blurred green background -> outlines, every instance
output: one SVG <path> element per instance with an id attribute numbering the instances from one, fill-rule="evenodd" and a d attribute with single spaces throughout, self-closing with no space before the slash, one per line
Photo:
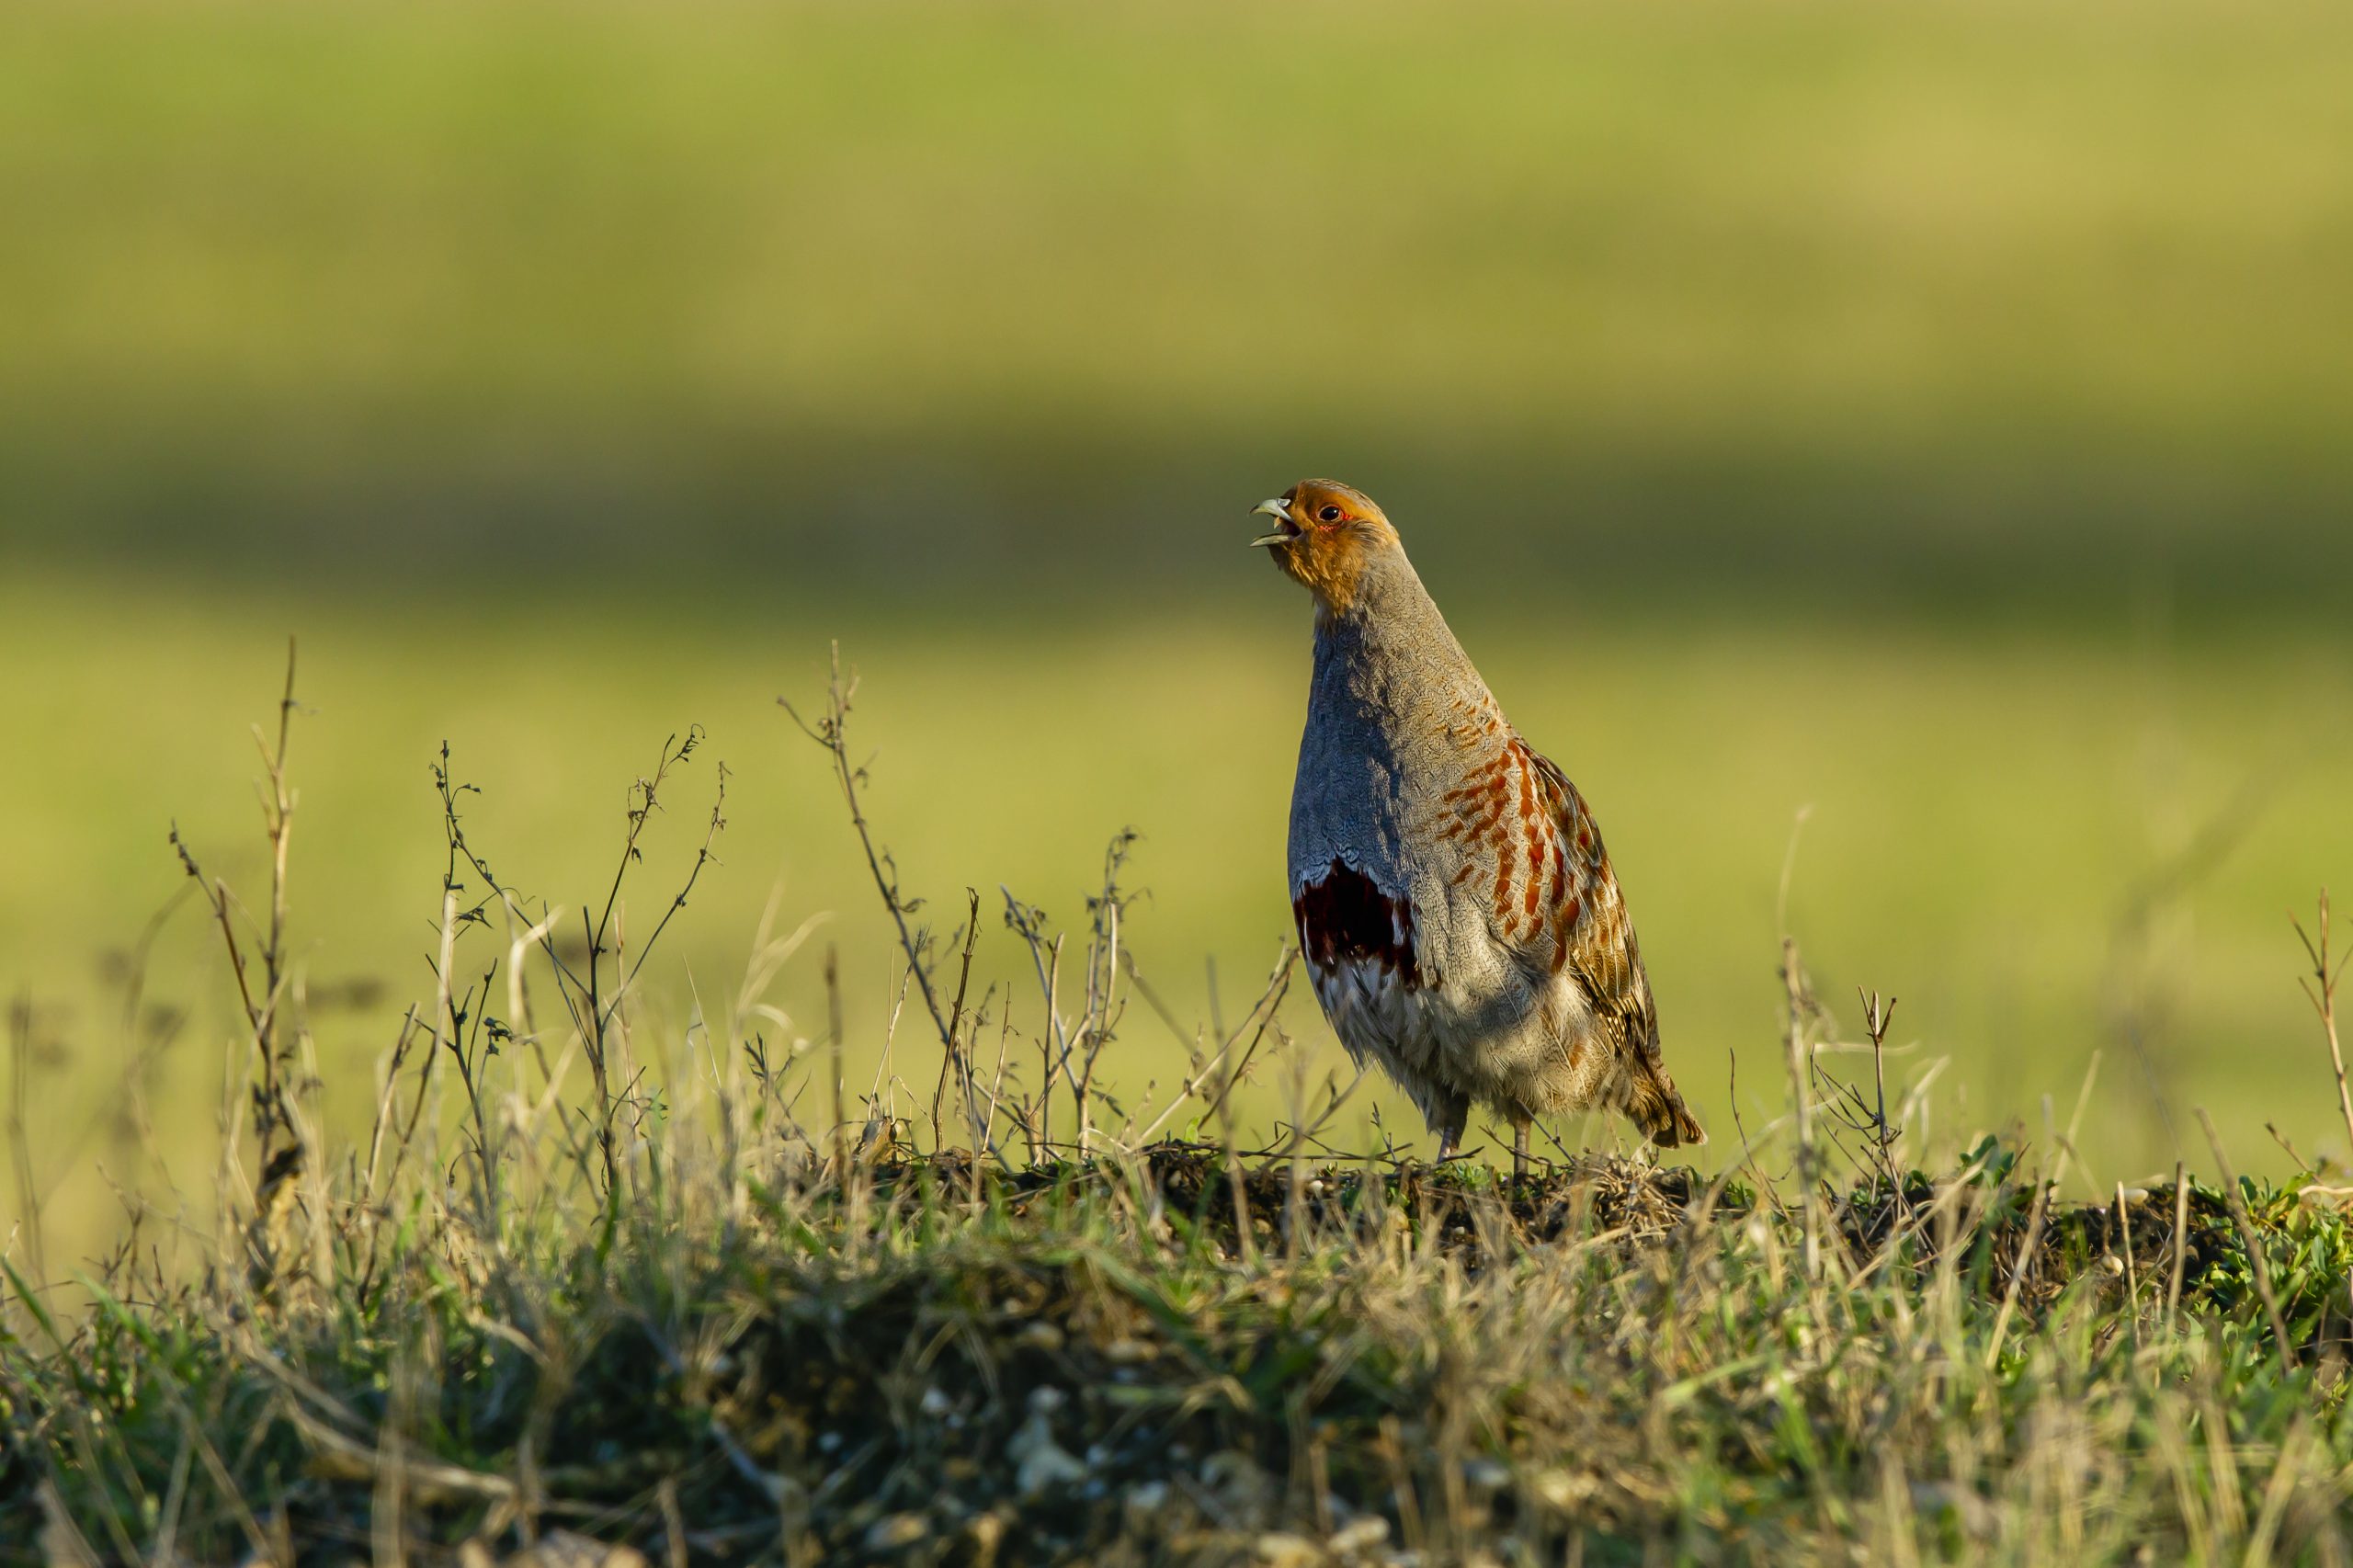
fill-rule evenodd
<path id="1" fill-rule="evenodd" d="M 189 905 L 161 926 L 141 1017 L 122 1018 L 122 958 L 179 884 L 167 824 L 255 899 L 263 886 L 248 724 L 270 715 L 288 633 L 303 644 L 293 911 L 330 1113 L 355 1124 L 402 1003 L 426 994 L 442 855 L 426 764 L 448 739 L 503 873 L 574 910 L 609 876 L 628 785 L 688 722 L 732 768 L 728 830 L 647 997 L 671 1017 L 733 986 L 771 892 L 786 924 L 831 910 L 863 1085 L 892 983 L 885 930 L 817 756 L 771 704 L 816 695 L 830 639 L 859 666 L 880 830 L 944 926 L 983 890 L 985 976 L 1016 972 L 998 882 L 1078 925 L 1106 838 L 1139 827 L 1133 948 L 1181 1017 L 1235 1011 L 1287 933 L 1281 835 L 1306 665 L 1307 604 L 1245 550 L 1247 506 L 1310 472 L 1344 476 L 1380 497 L 1509 712 L 1596 802 L 1638 920 L 1677 1071 L 1726 1151 L 1779 1112 L 1779 893 L 1834 1007 L 1860 983 L 1897 994 L 1905 1075 L 1944 1058 L 1936 1135 L 2066 1113 L 2102 1051 L 2079 1153 L 2101 1181 L 2205 1158 L 2188 1108 L 2211 1105 L 2243 1168 L 2345 1150 L 2287 912 L 2353 876 L 2353 11 L 2317 6 L 1533 5 L 91 6 L 37 0 L 0 17 L 0 984 L 30 1005 L 14 1086 L 55 1254 L 108 1233 L 122 1187 L 206 1187 L 233 1017 L 223 971 Z M 707 760 L 656 824 L 640 908 L 657 911 L 700 837 Z M 1139 1011 L 1106 1070 L 1128 1095 L 1182 1072 L 1183 1049 Z M 154 1042 L 155 1151 L 121 1122 L 127 1062 Z M 815 960 L 804 954 L 778 987 L 801 1034 L 821 1033 Z M 1291 1006 L 1305 1050 L 1336 1057 L 1310 1006 Z"/>

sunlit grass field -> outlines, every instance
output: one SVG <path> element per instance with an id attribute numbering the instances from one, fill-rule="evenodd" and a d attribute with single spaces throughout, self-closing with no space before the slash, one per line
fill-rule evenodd
<path id="1" fill-rule="evenodd" d="M 1180 1021 L 1251 994 L 1286 935 L 1281 835 L 1306 662 L 1306 607 L 1241 548 L 1245 506 L 1308 472 L 1338 473 L 1381 498 L 1513 717 L 1594 799 L 1630 892 L 1679 1074 L 1719 1134 L 1778 1104 L 1779 933 L 1797 934 L 1834 1003 L 1860 983 L 1897 994 L 1906 1074 L 1949 1059 L 1938 1106 L 1971 1126 L 2067 1114 L 2101 1051 L 2080 1150 L 2102 1177 L 2169 1165 L 2194 1103 L 2211 1103 L 2244 1164 L 2285 1168 L 2262 1123 L 2326 1104 L 2287 912 L 2353 880 L 2353 668 L 2340 608 L 2353 551 L 2350 12 L 2161 6 L 10 6 L 1 19 L 0 472 L 0 985 L 31 1001 L 26 1144 L 57 1236 L 104 1236 L 110 1179 L 159 1190 L 119 1113 L 123 1066 L 163 1016 L 121 1024 L 119 962 L 181 883 L 166 828 L 255 897 L 262 870 L 248 725 L 271 713 L 288 633 L 302 645 L 292 906 L 333 1113 L 357 1117 L 402 1005 L 424 991 L 443 858 L 426 767 L 445 738 L 504 874 L 574 911 L 608 881 L 627 790 L 674 731 L 708 729 L 631 894 L 642 920 L 693 855 L 717 759 L 733 769 L 721 852 L 649 974 L 648 1006 L 686 1017 L 696 988 L 732 987 L 771 894 L 786 925 L 827 912 L 865 1085 L 892 985 L 884 926 L 821 768 L 773 701 L 815 691 L 831 639 L 859 669 L 879 827 L 944 934 L 981 890 L 983 978 L 1007 971 L 999 883 L 1075 923 L 1115 831 L 1141 829 L 1132 949 Z M 186 1013 L 155 1070 L 174 1183 L 209 1170 L 232 1003 L 192 905 L 155 937 L 146 1006 Z M 1182 1063 L 1183 1043 L 1146 1009 L 1131 1015 L 1113 1071 L 1138 1093 Z M 822 1032 L 813 949 L 782 982 L 801 1033 Z M 1339 1064 L 1302 997 L 1288 1022 Z"/>
<path id="2" fill-rule="evenodd" d="M 1123 935 L 1154 992 L 1188 1024 L 1246 1004 L 1289 934 L 1281 841 L 1307 661 L 1307 607 L 1243 546 L 1240 520 L 1200 538 L 1224 578 L 1194 615 L 1132 625 L 1090 614 L 1018 630 L 840 608 L 781 595 L 773 606 L 522 606 L 392 598 L 316 609 L 301 596 L 17 577 L 0 598 L 0 657 L 44 675 L 10 693 L 6 885 L 0 918 L 6 986 L 37 1005 L 29 1153 L 45 1183 L 64 1183 L 52 1234 L 101 1235 L 112 1206 L 93 1162 L 138 1160 L 115 1139 L 129 1051 L 108 965 L 185 881 L 165 840 L 169 825 L 251 901 L 266 887 L 251 724 L 273 716 L 287 631 L 301 637 L 291 911 L 331 1117 L 358 1125 L 403 1006 L 429 995 L 444 849 L 428 767 L 446 738 L 457 778 L 482 786 L 466 822 L 504 878 L 573 912 L 604 895 L 622 841 L 624 795 L 667 736 L 700 723 L 710 741 L 671 789 L 628 894 L 628 922 L 642 934 L 692 865 L 721 760 L 731 774 L 720 851 L 654 962 L 643 1006 L 672 1027 L 735 993 L 763 908 L 775 897 L 779 931 L 821 913 L 842 960 L 853 1095 L 873 1085 L 894 979 L 888 929 L 818 753 L 774 705 L 819 694 L 829 638 L 859 670 L 858 744 L 872 751 L 871 818 L 943 934 L 960 922 L 967 886 L 983 892 L 982 980 L 1021 973 L 998 885 L 1078 926 L 1113 833 L 1140 829 L 1131 881 L 1150 890 Z M 2055 632 L 1580 617 L 1574 633 L 1529 607 L 1471 606 L 1460 629 L 1523 730 L 1573 769 L 1602 815 L 1660 995 L 1671 1062 L 1728 1148 L 1785 1105 L 1777 935 L 1784 921 L 1852 1031 L 1856 984 L 1895 994 L 1903 1079 L 1946 1060 L 1932 1131 L 1957 1138 L 2015 1119 L 2040 1140 L 2046 1095 L 2063 1127 L 2100 1054 L 2078 1149 L 2097 1181 L 2143 1176 L 2200 1148 L 2190 1108 L 2209 1105 L 2246 1167 L 2286 1169 L 2265 1123 L 2329 1148 L 2325 1054 L 2302 997 L 2289 914 L 2327 882 L 2352 887 L 2352 679 L 2337 641 L 2291 631 L 2120 644 Z M 183 903 L 155 940 L 147 1001 L 189 1013 L 155 1069 L 165 1144 L 182 1180 L 210 1170 L 234 998 L 199 907 Z M 1104 1072 L 1131 1096 L 1182 1078 L 1188 1044 L 1139 1004 Z M 818 947 L 807 948 L 777 989 L 803 1039 L 824 1034 Z M 892 1064 L 922 1100 L 937 1072 L 920 1031 L 903 1031 Z M 1285 1016 L 1324 1072 L 1343 1064 L 1304 994 Z M 1411 1108 L 1375 1081 L 1351 1105 L 1418 1137 Z M 1246 1108 L 1268 1130 L 1294 1091 L 1269 1074 Z"/>
<path id="3" fill-rule="evenodd" d="M 385 6 L 24 0 L 0 11 L 0 1560 L 106 1561 L 521 1545 L 560 1521 L 679 1561 L 1088 1551 L 1122 1534 L 1211 1560 L 1498 1556 L 2056 1562 L 2342 1560 L 2346 1134 L 2291 918 L 2353 887 L 2353 7 L 2214 0 L 1153 4 L 569 0 Z M 1593 802 L 1638 926 L 1675 1074 L 1714 1138 L 1690 1171 L 1630 1163 L 1620 1126 L 1557 1126 L 1543 1180 L 1504 1185 L 1483 1158 L 1433 1172 L 1403 1096 L 1351 1071 L 1301 985 L 1231 1103 L 1194 1052 L 1241 1029 L 1290 938 L 1283 835 L 1309 660 L 1309 605 L 1245 546 L 1251 504 L 1313 473 L 1376 495 L 1511 717 Z M 170 839 L 268 923 L 262 774 L 292 638 L 299 648 L 290 763 L 290 1086 L 242 1099 L 256 1057 L 236 981 Z M 970 1001 L 934 1027 L 820 749 L 777 702 L 821 703 L 834 646 L 859 678 L 847 753 L 944 988 L 977 899 Z M 462 935 L 446 1012 L 432 968 L 482 878 L 451 859 L 432 771 L 446 753 L 468 842 L 561 933 L 517 996 L 499 925 Z M 574 928 L 613 893 L 638 783 L 688 733 L 616 901 L 629 1003 L 583 1047 Z M 1059 994 L 1107 1051 L 1039 1106 L 1040 978 L 1005 915 L 1017 897 L 1074 939 Z M 1872 1060 L 1832 1048 L 1795 1093 L 1786 1053 L 1863 1032 L 1858 987 L 1895 996 L 1886 1119 L 1838 1095 Z M 1075 996 L 1108 844 L 1132 829 L 1114 1006 Z M 1836 1017 L 1789 1026 L 1785 938 Z M 746 986 L 759 949 L 798 933 L 771 986 Z"/>

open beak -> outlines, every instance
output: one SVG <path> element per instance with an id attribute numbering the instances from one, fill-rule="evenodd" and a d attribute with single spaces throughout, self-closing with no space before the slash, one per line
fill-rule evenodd
<path id="1" fill-rule="evenodd" d="M 1279 526 L 1277 530 L 1249 541 L 1253 547 L 1285 543 L 1297 536 L 1299 530 L 1290 518 L 1288 504 L 1282 498 L 1273 498 L 1262 502 L 1253 508 L 1252 515 L 1267 515 L 1277 519 Z"/>

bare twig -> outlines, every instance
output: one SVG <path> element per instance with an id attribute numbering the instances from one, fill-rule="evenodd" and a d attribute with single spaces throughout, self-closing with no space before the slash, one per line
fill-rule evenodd
<path id="1" fill-rule="evenodd" d="M 2210 1116 L 2202 1106 L 2195 1110 L 2215 1156 L 2226 1205 L 2246 1249 L 2255 1283 L 2271 1327 L 2283 1368 L 2292 1371 L 2299 1361 L 2289 1336 L 2287 1324 L 2275 1295 L 2262 1243 L 2243 1203 L 2236 1178 Z"/>
<path id="2" fill-rule="evenodd" d="M 1815 1008 L 1802 969 L 1795 937 L 1783 936 L 1781 973 L 1787 999 L 1786 1033 L 1787 1064 L 1793 1094 L 1799 1184 L 1801 1187 L 1803 1233 L 1803 1265 L 1808 1279 L 1818 1278 L 1821 1248 L 1821 1222 L 1816 1175 L 1817 1160 L 1812 1113 L 1808 1031 Z"/>
<path id="3" fill-rule="evenodd" d="M 717 789 L 705 835 L 685 881 L 640 949 L 629 971 L 621 991 L 615 995 L 614 1006 L 631 986 L 672 919 L 686 904 L 704 868 L 717 859 L 712 846 L 727 824 L 724 814 L 729 771 L 723 760 L 717 765 Z"/>
<path id="4" fill-rule="evenodd" d="M 2324 1027 L 2342 1115 L 2348 1139 L 2348 1159 L 2353 1159 L 2353 1091 L 2348 1091 L 2347 1069 L 2340 1044 L 2334 1005 L 2337 987 L 2348 955 L 2333 957 L 2331 950 L 2331 906 L 2325 888 L 2319 895 L 2315 937 L 2307 933 L 2299 919 L 2290 917 L 2312 967 L 2312 974 L 2301 982 Z"/>
<path id="5" fill-rule="evenodd" d="M 25 1115 L 32 1051 L 33 1006 L 29 995 L 20 994 L 8 1006 L 8 1034 L 10 1062 L 10 1096 L 6 1125 L 17 1197 L 17 1215 L 25 1238 L 27 1257 L 35 1284 L 48 1284 L 41 1223 L 41 1208 Z"/>
<path id="6" fill-rule="evenodd" d="M 843 1074 L 844 1024 L 836 948 L 828 942 L 822 970 L 827 1002 L 829 1071 L 831 1087 L 833 1161 L 836 1181 L 847 1182 L 847 1126 Z"/>
<path id="7" fill-rule="evenodd" d="M 1006 904 L 1005 922 L 1023 941 L 1030 955 L 1046 1013 L 1046 1026 L 1039 1038 L 1040 1074 L 1031 1157 L 1033 1164 L 1040 1160 L 1051 1139 L 1051 1107 L 1057 1053 L 1067 1058 L 1070 1038 L 1058 1005 L 1062 937 L 1046 937 L 1044 912 L 1017 899 L 1007 887 L 999 884 Z"/>
<path id="8" fill-rule="evenodd" d="M 1127 900 L 1119 881 L 1129 851 L 1138 836 L 1131 828 L 1115 835 L 1107 849 L 1100 893 L 1089 901 L 1091 926 L 1087 956 L 1087 987 L 1081 1026 L 1074 1044 L 1081 1051 L 1074 1082 L 1067 1051 L 1061 1067 L 1075 1096 L 1079 1118 L 1078 1146 L 1083 1155 L 1091 1148 L 1095 1073 L 1101 1055 L 1114 1035 L 1121 1009 L 1116 1001 L 1120 952 L 1120 923 Z"/>
<path id="9" fill-rule="evenodd" d="M 267 792 L 264 803 L 264 816 L 271 854 L 268 930 L 260 953 L 264 972 L 263 1013 L 256 1027 L 256 1040 L 274 1060 L 273 1082 L 281 1095 L 291 1051 L 281 1042 L 278 1022 L 288 983 L 285 944 L 289 856 L 294 800 L 288 787 L 286 771 L 291 719 L 295 710 L 296 642 L 290 637 L 284 686 L 279 705 L 275 746 L 270 745 L 257 726 L 255 733 L 265 764 Z M 271 1127 L 257 1123 L 259 1165 L 267 1165 L 272 1153 Z M 292 1134 L 291 1108 L 281 1101 L 276 1108 L 278 1124 Z"/>
<path id="10" fill-rule="evenodd" d="M 855 672 L 844 674 L 837 643 L 834 645 L 824 714 L 813 722 L 804 719 L 788 699 L 779 698 L 777 702 L 805 735 L 827 751 L 838 786 L 876 888 L 892 919 L 914 980 L 944 1050 L 954 1051 L 954 1030 L 933 989 L 928 936 L 911 927 L 908 917 L 920 904 L 901 895 L 894 864 L 887 850 L 878 847 L 860 803 L 860 790 L 867 778 L 864 767 L 852 763 L 847 731 L 858 683 Z"/>
<path id="11" fill-rule="evenodd" d="M 2165 1331 L 2169 1336 L 2174 1329 L 2185 1281 L 2188 1235 L 2188 1193 L 2185 1165 L 2177 1159 L 2174 1179 L 2175 1204 L 2171 1267 L 2165 1309 Z"/>
<path id="12" fill-rule="evenodd" d="M 1214 1077 L 1220 1080 L 1219 1092 L 1209 1109 L 1213 1116 L 1223 1116 L 1232 1085 L 1239 1079 L 1276 1017 L 1285 994 L 1299 955 L 1297 949 L 1287 944 L 1264 990 L 1237 1026 L 1190 1076 L 1154 1119 L 1135 1135 L 1136 1144 L 1149 1143 L 1186 1101 Z M 1251 1035 L 1241 1060 L 1231 1072 L 1220 1072 L 1235 1045 L 1241 1043 L 1245 1029 Z"/>
<path id="13" fill-rule="evenodd" d="M 272 1169 L 280 1135 L 299 1140 L 289 1083 L 295 1051 L 282 1040 L 279 1017 L 290 983 L 286 945 L 287 879 L 294 797 L 289 786 L 286 765 L 295 699 L 296 648 L 290 638 L 274 745 L 258 725 L 255 732 L 265 767 L 263 816 L 272 857 L 267 925 L 261 929 L 255 959 L 260 966 L 263 989 L 256 997 L 233 907 L 237 902 L 225 881 L 205 876 L 175 823 L 169 840 L 184 869 L 203 895 L 222 936 L 253 1051 L 257 1080 L 251 1092 L 251 1113 L 256 1142 L 256 1169 Z"/>
<path id="14" fill-rule="evenodd" d="M 1890 996 L 1882 1000 L 1877 992 L 1863 993 L 1858 989 L 1864 1004 L 1866 1026 L 1870 1040 L 1873 1058 L 1875 1094 L 1873 1130 L 1878 1160 L 1882 1173 L 1892 1188 L 1899 1184 L 1893 1153 L 1901 1131 L 1891 1127 L 1886 1113 L 1884 1074 L 1884 1042 L 1896 998 Z"/>
<path id="15" fill-rule="evenodd" d="M 968 1130 L 976 1133 L 976 1147 L 988 1142 L 984 1131 L 977 1126 L 978 1114 L 968 1052 L 961 1037 L 965 1016 L 965 1008 L 978 930 L 978 891 L 968 887 L 968 916 L 964 927 L 957 988 L 949 1015 L 949 1028 L 940 1072 L 935 1085 L 931 1111 L 936 1142 L 943 1138 L 944 1096 L 951 1078 L 958 1084 L 963 1102 Z"/>
<path id="16" fill-rule="evenodd" d="M 2128 1316 L 2136 1350 L 2141 1346 L 2142 1337 L 2136 1271 L 2131 1237 L 2131 1216 L 2122 1182 L 2118 1182 L 2115 1188 L 2115 1201 L 2120 1231 L 2127 1290 Z"/>
<path id="17" fill-rule="evenodd" d="M 648 823 L 659 807 L 660 790 L 673 768 L 689 759 L 703 739 L 699 725 L 691 725 L 683 739 L 675 734 L 665 739 L 653 774 L 631 786 L 622 849 L 601 912 L 592 926 L 582 910 L 588 948 L 585 1005 L 589 1028 L 584 1041 L 598 1101 L 597 1132 L 608 1197 L 618 1193 L 619 1169 L 614 1125 L 618 1104 L 610 1078 L 611 1026 L 629 988 L 625 978 L 609 999 L 603 993 L 603 957 L 618 949 L 616 915 L 628 870 L 643 858 L 639 843 Z M 710 857 L 710 844 L 723 824 L 724 774 L 722 769 L 719 804 L 714 806 L 710 827 L 688 884 L 688 891 Z M 656 929 L 656 936 L 686 895 L 682 891 Z"/>

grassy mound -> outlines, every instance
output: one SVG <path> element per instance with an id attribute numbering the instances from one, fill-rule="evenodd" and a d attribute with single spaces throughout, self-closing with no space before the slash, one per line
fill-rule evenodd
<path id="1" fill-rule="evenodd" d="M 1693 1174 L 1599 1159 L 1516 1182 L 1468 1169 L 1313 1163 L 1165 1143 L 1127 1157 L 1006 1170 L 958 1154 L 851 1164 L 802 1159 L 723 1185 L 684 1171 L 568 1228 L 483 1234 L 464 1208 L 410 1198 L 376 1267 L 262 1282 L 248 1275 L 158 1295 L 126 1257 L 85 1320 L 9 1341 L 0 1508 L 17 1561 L 345 1562 L 400 1540 L 420 1562 L 632 1547 L 654 1562 L 1375 1562 L 1830 1558 L 1859 1548 L 1873 1561 L 2342 1559 L 2349 1430 L 2341 1400 L 2353 1238 L 2336 1207 L 2248 1186 L 2242 1215 L 2204 1186 L 2065 1210 L 1992 1145 L 1953 1176 L 1827 1201 L 1813 1271 L 1802 1216 Z M 2256 1288 L 2251 1233 L 2291 1337 L 2283 1353 Z"/>

